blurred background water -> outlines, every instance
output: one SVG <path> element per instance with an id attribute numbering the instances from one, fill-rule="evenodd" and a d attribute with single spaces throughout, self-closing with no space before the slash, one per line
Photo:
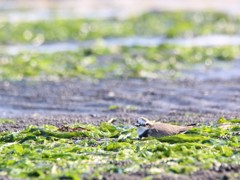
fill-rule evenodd
<path id="1" fill-rule="evenodd" d="M 137 15 L 150 11 L 157 10 L 163 10 L 174 11 L 178 10 L 199 11 L 203 11 L 208 10 L 223 12 L 233 14 L 239 14 L 240 0 L 210 0 L 212 1 L 204 0 L 197 0 L 193 1 L 189 0 L 171 0 L 167 1 L 163 0 L 149 0 L 141 1 L 141 3 L 137 0 L 130 0 L 132 1 L 124 0 L 119 1 L 117 0 L 52 0 L 30 1 L 32 0 L 1 0 L 0 3 L 1 16 L 1 20 L 5 20 L 13 22 L 18 21 L 28 21 L 45 19 L 49 19 L 57 17 L 66 18 L 82 17 L 101 18 L 117 17 L 122 18 L 130 16 Z"/>
<path id="2" fill-rule="evenodd" d="M 205 0 L 197 0 L 193 1 L 187 0 L 171 0 L 167 1 L 161 0 L 148 0 L 139 2 L 138 0 L 124 0 L 120 1 L 116 0 L 45 0 L 38 1 L 23 0 L 0 0 L 0 26 L 6 33 L 2 35 L 12 37 L 16 35 L 11 32 L 7 33 L 9 29 L 6 25 L 13 27 L 25 22 L 52 21 L 58 19 L 64 20 L 83 19 L 110 19 L 112 20 L 117 19 L 121 21 L 133 17 L 137 17 L 149 12 L 176 12 L 180 11 L 201 12 L 216 12 L 225 13 L 231 16 L 239 17 L 240 0 L 213 0 L 209 1 Z M 0 43 L 0 53 L 5 54 L 2 55 L 1 64 L 6 65 L 6 55 L 15 56 L 23 52 L 42 53 L 53 53 L 67 51 L 76 51 L 80 48 L 86 48 L 94 46 L 101 38 L 101 43 L 106 47 L 124 46 L 129 47 L 134 46 L 153 47 L 165 44 L 169 44 L 192 47 L 193 46 L 203 47 L 234 46 L 240 46 L 240 37 L 239 33 L 213 33 L 205 35 L 177 37 L 166 37 L 165 34 L 139 35 L 129 35 L 117 37 L 112 36 L 106 37 L 101 37 L 78 40 L 69 39 L 48 41 L 45 36 L 44 32 L 35 35 L 31 30 L 26 27 L 23 34 L 19 34 L 19 36 L 24 36 L 25 39 L 34 39 L 28 43 L 24 43 L 19 41 L 13 43 L 7 39 Z M 215 78 L 222 77 L 238 78 L 240 75 L 238 72 L 239 66 L 239 56 L 232 61 L 217 63 L 211 63 L 211 69 L 209 65 L 206 68 L 206 63 L 195 66 L 192 70 L 186 69 L 183 70 L 184 77 L 192 77 L 202 79 L 204 73 L 204 77 Z M 69 28 L 63 25 L 61 28 Z M 35 36 L 37 38 L 31 38 Z"/>

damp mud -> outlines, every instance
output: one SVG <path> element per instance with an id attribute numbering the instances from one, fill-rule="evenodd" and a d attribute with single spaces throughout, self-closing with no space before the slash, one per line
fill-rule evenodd
<path id="1" fill-rule="evenodd" d="M 113 79 L 101 80 L 93 82 L 82 81 L 77 79 L 72 80 L 52 81 L 43 81 L 45 82 L 23 80 L 15 82 L 5 81 L 0 82 L 0 118 L 13 119 L 15 123 L 3 123 L 0 127 L 0 131 L 18 131 L 30 125 L 37 125 L 50 124 L 60 126 L 67 124 L 77 123 L 98 124 L 109 120 L 112 118 L 122 118 L 132 123 L 140 116 L 144 116 L 150 119 L 166 122 L 176 122 L 180 124 L 205 123 L 210 124 L 216 122 L 220 117 L 231 118 L 240 118 L 240 78 L 226 80 L 217 79 L 207 80 L 197 80 L 189 79 L 181 80 L 127 79 L 123 80 L 117 79 Z"/>

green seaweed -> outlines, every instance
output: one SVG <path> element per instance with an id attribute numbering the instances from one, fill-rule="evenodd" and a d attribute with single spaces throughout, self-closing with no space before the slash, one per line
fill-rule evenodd
<path id="1" fill-rule="evenodd" d="M 187 68 L 190 64 L 204 63 L 211 64 L 218 60 L 230 61 L 235 59 L 240 56 L 240 46 L 206 47 L 184 47 L 176 45 L 163 45 L 156 47 L 126 47 L 110 48 L 96 45 L 90 48 L 84 48 L 74 52 L 58 52 L 50 54 L 42 53 L 25 52 L 15 55 L 3 55 L 0 59 L 0 79 L 18 79 L 20 80 L 27 77 L 39 79 L 54 78 L 66 78 L 77 77 L 85 79 L 87 78 L 93 78 L 126 77 L 140 77 L 145 78 L 149 77 L 160 78 L 162 77 L 160 72 L 166 70 L 177 72 L 182 69 Z M 221 55 L 221 59 L 217 59 L 220 57 Z"/>
<path id="2" fill-rule="evenodd" d="M 191 174 L 202 169 L 211 169 L 216 163 L 233 165 L 237 165 L 240 160 L 240 154 L 238 149 L 240 145 L 240 139 L 236 132 L 231 130 L 220 130 L 221 128 L 216 125 L 212 126 L 200 126 L 192 129 L 185 134 L 182 134 L 157 138 L 150 137 L 141 140 L 137 140 L 137 136 L 136 129 L 122 124 L 114 125 L 110 123 L 102 123 L 98 126 L 79 124 L 72 125 L 68 128 L 59 128 L 47 125 L 41 127 L 31 126 L 21 131 L 13 133 L 9 132 L 0 133 L 0 174 L 12 178 L 36 178 L 45 179 L 68 178 L 72 179 L 89 178 L 102 178 L 104 173 L 118 173 L 123 174 L 139 172 L 143 171 L 142 167 L 149 167 L 144 169 L 146 176 L 162 173 Z M 235 130 L 240 128 L 238 124 L 234 123 Z M 228 139 L 222 139 L 221 136 L 228 136 Z M 233 122 L 235 120 L 227 120 Z"/>
<path id="3" fill-rule="evenodd" d="M 219 119 L 218 122 L 219 124 L 230 123 L 240 123 L 240 119 L 232 119 L 228 120 L 223 117 Z"/>
<path id="4" fill-rule="evenodd" d="M 107 108 L 110 110 L 116 110 L 120 108 L 118 105 L 111 105 Z"/>
<path id="5" fill-rule="evenodd" d="M 182 134 L 178 134 L 178 135 L 171 136 L 167 136 L 159 138 L 160 141 L 163 142 L 167 142 L 172 144 L 173 143 L 178 143 L 193 142 L 200 142 L 211 139 L 205 136 L 193 135 Z"/>
<path id="6" fill-rule="evenodd" d="M 138 35 L 139 36 L 159 36 L 159 35 L 167 37 L 188 36 L 211 34 L 239 34 L 240 19 L 239 17 L 221 13 L 207 12 L 154 12 L 152 13 L 147 13 L 136 17 L 132 17 L 124 20 L 112 19 L 101 20 L 83 19 L 56 19 L 47 21 L 27 22 L 10 23 L 8 22 L 0 22 L 0 44 L 27 43 L 41 44 L 42 42 L 58 41 L 81 40 L 94 39 L 106 37 L 118 37 Z"/>
<path id="7" fill-rule="evenodd" d="M 1 119 L 0 120 L 0 124 L 15 124 L 15 120 L 13 119 L 9 119 L 3 118 Z"/>
<path id="8" fill-rule="evenodd" d="M 91 78 L 97 79 L 102 78 L 122 77 L 161 78 L 162 76 L 160 72 L 170 70 L 172 76 L 179 76 L 178 71 L 196 63 L 203 63 L 208 66 L 212 64 L 217 60 L 226 61 L 232 61 L 240 56 L 240 46 L 193 47 L 186 47 L 175 45 L 164 44 L 157 47 L 119 47 L 117 46 L 105 47 L 101 40 L 103 38 L 114 37 L 147 36 L 180 37 L 222 33 L 227 34 L 240 34 L 240 18 L 237 16 L 227 15 L 222 13 L 206 12 L 152 12 L 122 20 L 114 19 L 97 20 L 87 19 L 57 19 L 46 21 L 12 23 L 6 22 L 0 22 L 0 44 L 12 44 L 29 43 L 37 46 L 45 43 L 54 42 L 88 40 L 96 40 L 96 44 L 89 48 L 81 48 L 74 52 L 60 52 L 48 54 L 47 53 L 21 52 L 15 55 L 11 55 L 5 54 L 3 49 L 0 54 L 0 79 L 20 80 L 25 78 L 42 79 L 70 78 L 75 77 L 86 79 Z"/>

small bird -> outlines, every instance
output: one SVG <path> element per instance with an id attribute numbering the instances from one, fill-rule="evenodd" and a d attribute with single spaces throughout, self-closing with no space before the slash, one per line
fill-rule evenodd
<path id="1" fill-rule="evenodd" d="M 169 124 L 158 122 L 149 121 L 149 120 L 143 117 L 139 117 L 134 125 L 138 127 L 137 131 L 139 139 L 140 139 L 143 137 L 148 137 L 150 136 L 155 137 L 168 136 L 183 133 L 194 127 L 196 125 L 182 126 L 181 126 Z"/>

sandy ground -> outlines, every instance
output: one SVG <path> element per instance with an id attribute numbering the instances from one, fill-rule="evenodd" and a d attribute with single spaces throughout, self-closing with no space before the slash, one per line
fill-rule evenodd
<path id="1" fill-rule="evenodd" d="M 26 81 L 14 82 L 4 81 L 0 82 L 0 118 L 12 118 L 16 120 L 16 124 L 1 124 L 0 131 L 13 130 L 19 130 L 31 124 L 39 125 L 46 124 L 51 124 L 59 126 L 68 123 L 76 123 L 76 122 L 97 124 L 115 117 L 128 119 L 131 124 L 137 117 L 142 116 L 152 119 L 167 122 L 177 122 L 181 124 L 196 123 L 209 123 L 216 122 L 219 118 L 223 116 L 227 118 L 240 118 L 240 79 L 222 80 L 217 79 L 205 81 L 183 80 L 170 81 L 158 80 L 131 79 L 121 80 L 101 80 L 97 82 L 84 82 L 76 79 L 54 82 L 49 81 L 43 82 L 36 82 Z M 111 110 L 110 106 L 118 106 L 118 108 Z"/>

